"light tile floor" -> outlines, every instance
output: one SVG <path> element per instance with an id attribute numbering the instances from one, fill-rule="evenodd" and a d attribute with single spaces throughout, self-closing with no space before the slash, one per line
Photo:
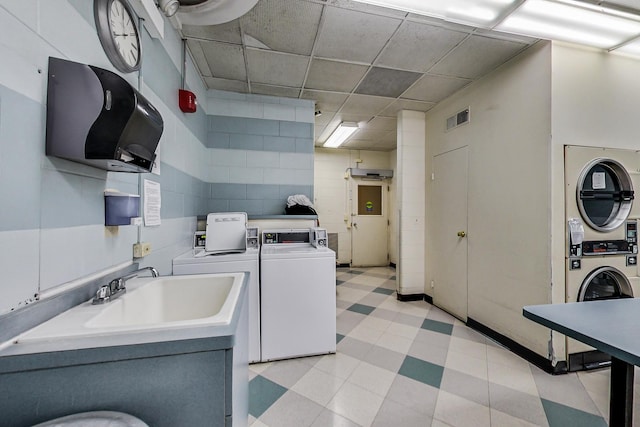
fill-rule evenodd
<path id="1" fill-rule="evenodd" d="M 609 369 L 554 376 L 547 374 L 443 311 L 423 301 L 399 302 L 395 294 L 395 270 L 388 268 L 353 269 L 339 268 L 337 272 L 337 353 L 333 354 L 250 365 L 249 425 L 255 427 L 400 426 L 404 427 L 489 426 L 513 427 L 517 426 L 586 427 L 607 425 Z M 640 414 L 636 398 L 636 422 L 640 426 Z"/>

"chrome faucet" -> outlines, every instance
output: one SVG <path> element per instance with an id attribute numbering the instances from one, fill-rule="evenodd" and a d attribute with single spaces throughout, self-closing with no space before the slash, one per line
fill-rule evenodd
<path id="1" fill-rule="evenodd" d="M 138 276 L 142 272 L 148 270 L 151 274 L 152 277 L 158 277 L 159 275 L 157 270 L 153 267 L 144 267 L 122 277 L 111 280 L 108 285 L 101 286 L 97 291 L 95 296 L 92 301 L 93 305 L 106 303 L 118 297 L 126 292 L 126 281 Z"/>

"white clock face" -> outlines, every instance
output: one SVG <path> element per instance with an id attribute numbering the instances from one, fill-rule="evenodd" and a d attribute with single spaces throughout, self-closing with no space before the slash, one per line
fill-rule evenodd
<path id="1" fill-rule="evenodd" d="M 111 34 L 120 55 L 125 62 L 131 67 L 135 67 L 139 61 L 140 49 L 138 37 L 135 24 L 132 17 L 125 8 L 120 0 L 114 0 L 111 4 L 109 16 Z"/>

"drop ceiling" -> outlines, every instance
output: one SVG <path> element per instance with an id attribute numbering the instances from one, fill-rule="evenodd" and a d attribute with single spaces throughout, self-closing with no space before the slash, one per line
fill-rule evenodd
<path id="1" fill-rule="evenodd" d="M 294 98 L 310 99 L 316 101 L 315 144 L 321 145 L 341 121 L 358 122 L 361 129 L 341 148 L 389 151 L 396 148 L 396 113 L 403 109 L 427 111 L 440 101 L 494 70 L 538 41 L 534 38 L 520 36 L 452 23 L 415 14 L 347 0 L 260 0 L 250 12 L 238 19 L 224 24 L 207 26 L 183 25 L 181 30 L 190 52 L 207 87 L 211 89 Z M 634 6 L 638 0 L 615 0 L 619 6 Z"/>

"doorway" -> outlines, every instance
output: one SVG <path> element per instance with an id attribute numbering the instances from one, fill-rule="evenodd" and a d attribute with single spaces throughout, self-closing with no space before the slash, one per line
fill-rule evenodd
<path id="1" fill-rule="evenodd" d="M 385 182 L 365 181 L 358 179 L 352 179 L 352 226 L 351 230 L 352 246 L 351 266 L 358 267 L 385 266 L 389 264 L 388 251 L 388 223 L 387 204 L 388 186 Z"/>
<path id="2" fill-rule="evenodd" d="M 434 238 L 433 269 L 433 303 L 464 321 L 467 321 L 468 300 L 468 283 L 467 222 L 468 210 L 467 205 L 468 147 L 463 147 L 435 156 L 433 160 L 433 197 L 431 210 L 435 226 L 433 233 Z"/>

